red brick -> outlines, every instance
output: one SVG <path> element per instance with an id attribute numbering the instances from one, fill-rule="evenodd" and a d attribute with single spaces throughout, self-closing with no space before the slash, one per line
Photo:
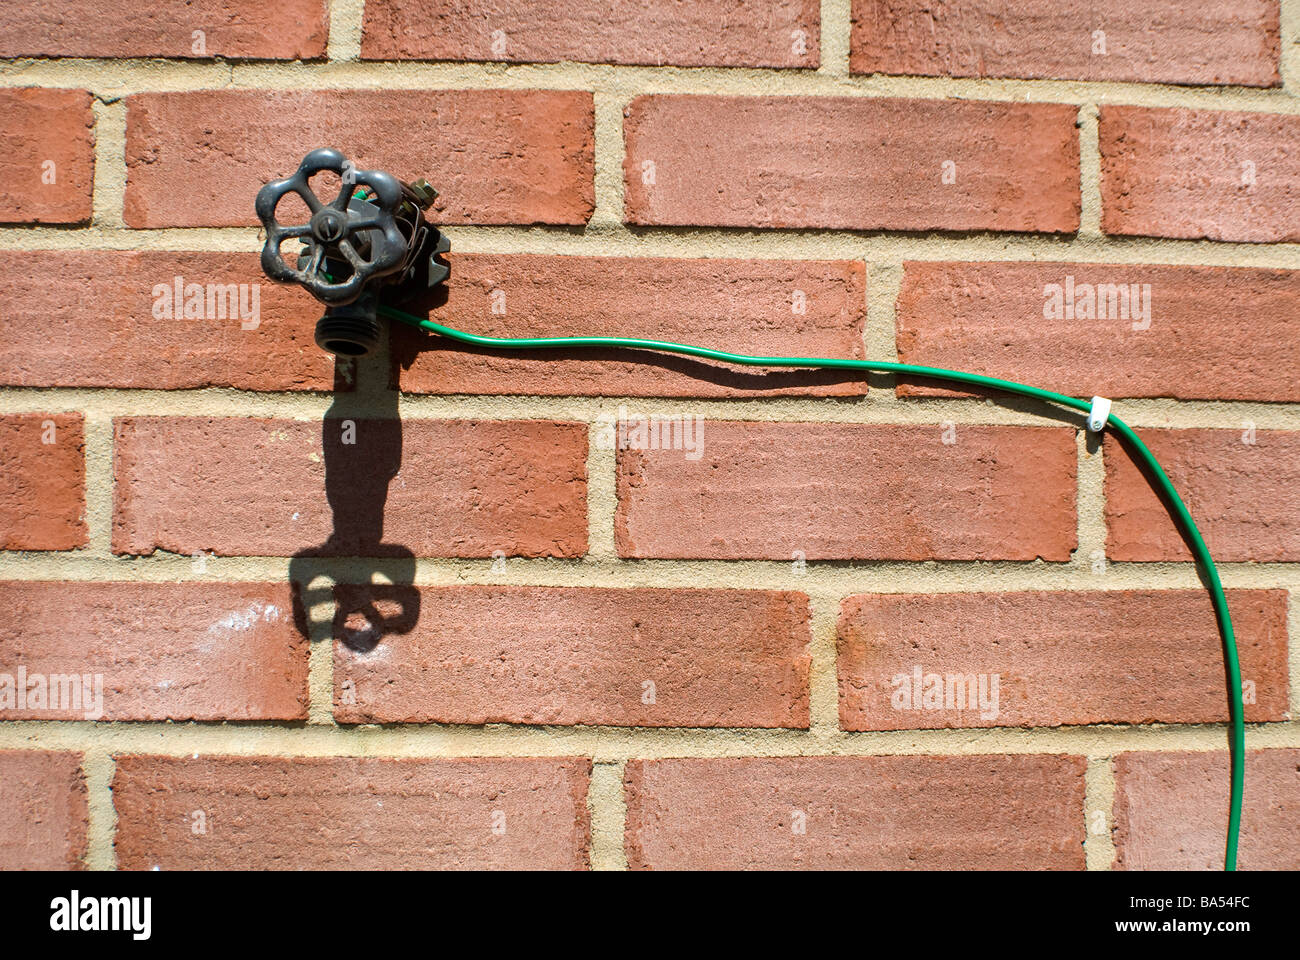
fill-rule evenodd
<path id="1" fill-rule="evenodd" d="M 1300 271 L 1188 266 L 1030 262 L 1014 263 L 906 262 L 897 308 L 897 348 L 902 362 L 964 370 L 1029 383 L 1076 396 L 1143 397 L 1300 402 Z M 1112 306 L 1108 290 L 1098 311 L 1086 301 L 1098 285 L 1138 285 L 1138 302 L 1151 308 L 1137 316 L 1121 299 Z M 955 391 L 917 382 L 899 384 L 899 395 L 958 395 Z M 1060 304 L 1049 284 L 1059 288 Z"/>
<path id="2" fill-rule="evenodd" d="M 35 413 L 0 415 L 0 550 L 66 550 L 85 546 L 88 536 L 85 514 L 85 481 L 83 420 L 80 414 L 68 413 L 52 414 Z"/>
<path id="3" fill-rule="evenodd" d="M 992 756 L 950 756 L 806 757 L 637 760 L 628 763 L 625 779 L 627 806 L 625 845 L 630 867 L 643 869 L 1083 869 L 1085 758 L 1055 755 L 996 755 Z"/>
<path id="4" fill-rule="evenodd" d="M 332 418 L 322 423 L 273 419 L 158 417 L 115 420 L 115 504 L 113 550 L 125 554 L 147 554 L 157 549 L 183 553 L 210 551 L 223 555 L 287 556 L 309 547 L 328 555 L 390 555 L 404 547 L 419 556 L 486 557 L 499 550 L 511 556 L 580 557 L 586 550 L 586 424 L 533 421 L 355 420 L 355 444 L 344 443 L 345 419 Z"/>
<path id="5" fill-rule="evenodd" d="M 1027 727 L 1101 723 L 1207 723 L 1227 720 L 1222 647 L 1210 601 L 1202 590 L 1160 591 L 1061 591 L 990 594 L 860 595 L 844 600 L 838 625 L 840 724 L 846 731 L 1007 726 Z M 1250 722 L 1287 719 L 1287 592 L 1282 590 L 1233 590 L 1228 594 L 1245 679 L 1255 682 L 1257 702 L 1245 707 Z M 995 710 L 962 709 L 962 693 L 948 676 L 999 678 Z M 915 699 L 916 684 L 894 684 L 899 674 L 912 678 L 916 669 L 945 677 L 944 690 L 954 694 L 954 705 L 935 709 Z M 922 681 L 922 693 L 936 688 Z"/>
<path id="6" fill-rule="evenodd" d="M 124 869 L 340 869 L 363 870 L 428 869 L 573 869 L 587 866 L 590 831 L 586 800 L 591 764 L 586 758 L 371 759 L 367 758 L 126 756 L 119 758 L 112 792 L 119 822 L 115 844 L 119 866 Z M 194 832 L 200 821 L 206 833 Z"/>
<path id="7" fill-rule="evenodd" d="M 243 90 L 137 94 L 128 98 L 125 219 L 133 227 L 249 225 L 257 222 L 252 204 L 258 189 L 269 180 L 292 173 L 307 150 L 324 145 L 322 131 L 329 130 L 328 144 L 343 150 L 361 168 L 383 169 L 406 180 L 425 176 L 442 193 L 430 214 L 436 222 L 455 224 L 584 224 L 594 208 L 594 118 L 592 93 L 581 91 L 513 90 L 357 90 L 277 91 Z M 290 205 L 281 204 L 281 221 L 293 222 Z"/>
<path id="8" fill-rule="evenodd" d="M 303 720 L 307 714 L 308 643 L 294 628 L 289 585 L 282 583 L 230 583 L 54 582 L 0 581 L 0 606 L 7 614 L 0 626 L 0 646 L 5 652 L 3 671 L 12 675 L 23 667 L 29 680 L 38 673 L 46 679 L 53 699 L 53 675 L 92 679 L 87 686 L 77 682 L 75 691 L 102 700 L 102 717 L 95 716 L 97 704 L 60 705 L 60 709 L 9 708 L 0 698 L 0 719 L 204 720 Z"/>
<path id="9" fill-rule="evenodd" d="M 602 335 L 661 339 L 764 355 L 862 357 L 862 337 L 866 319 L 865 264 L 851 261 L 684 259 L 457 254 L 445 304 L 434 315 L 440 323 L 492 336 Z M 462 394 L 744 397 L 786 395 L 862 395 L 867 381 L 839 373 L 740 368 L 688 358 L 620 351 L 547 351 L 543 354 L 469 349 L 401 326 L 394 350 L 405 367 L 401 387 L 408 392 Z"/>
<path id="10" fill-rule="evenodd" d="M 255 254 L 104 251 L 16 251 L 0 253 L 0 269 L 6 278 L 8 295 L 3 310 L 9 344 L 0 358 L 0 384 L 19 386 L 91 386 L 182 389 L 216 386 L 253 390 L 329 390 L 334 383 L 334 358 L 316 346 L 312 337 L 319 307 L 297 287 L 272 284 L 262 274 Z M 203 319 L 175 316 L 175 277 L 183 277 L 182 291 L 192 284 L 202 285 Z M 225 307 L 226 286 L 245 284 L 244 303 L 255 316 L 240 318 L 238 295 Z M 206 294 L 211 289 L 213 312 L 208 314 Z"/>
<path id="11" fill-rule="evenodd" d="M 1058 428 L 956 426 L 954 443 L 946 444 L 943 426 L 887 426 L 856 424 L 707 421 L 697 425 L 699 458 L 691 461 L 683 449 L 624 449 L 618 453 L 616 536 L 620 556 L 643 558 L 790 559 L 801 554 L 804 559 L 992 560 L 1067 560 L 1076 544 L 1075 494 L 1076 456 L 1073 432 Z M 627 441 L 640 441 L 629 428 Z"/>
<path id="12" fill-rule="evenodd" d="M 17 0 L 6 5 L 6 26 L 0 38 L 0 57 L 151 57 L 249 59 L 307 59 L 324 57 L 328 27 L 325 0 L 282 0 L 272 5 L 251 0 L 146 0 L 131 7 L 128 15 L 104 5 L 88 7 L 84 0 Z M 204 32 L 202 48 L 195 50 L 194 30 Z"/>
<path id="13" fill-rule="evenodd" d="M 488 0 L 371 0 L 366 4 L 362 48 L 363 58 L 532 62 L 578 61 L 582 62 L 685 66 L 818 67 L 820 6 L 817 0 L 752 0 L 741 5 L 733 0 L 696 0 L 688 5 L 672 0 L 536 0 L 527 4 Z"/>
<path id="14" fill-rule="evenodd" d="M 809 614 L 807 597 L 798 593 L 744 590 L 454 586 L 421 589 L 420 620 L 412 632 L 382 640 L 371 650 L 368 636 L 335 621 L 335 718 L 342 722 L 386 722 L 585 724 L 654 727 L 807 727 L 809 722 Z M 368 586 L 339 586 L 336 590 L 343 609 L 359 610 L 372 595 Z"/>
<path id="15" fill-rule="evenodd" d="M 5 128 L 0 138 L 0 223 L 33 223 L 70 224 L 89 222 L 91 216 L 95 133 L 90 93 L 80 90 L 13 88 L 0 90 L 0 116 L 4 116 Z"/>
<path id="16" fill-rule="evenodd" d="M 1102 227 L 1107 234 L 1255 242 L 1296 242 L 1300 234 L 1300 115 L 1120 106 L 1104 106 L 1100 112 L 1099 141 L 1101 156 Z"/>
<path id="17" fill-rule="evenodd" d="M 1149 0 L 1138 6 L 1127 0 L 864 0 L 853 0 L 850 64 L 851 72 L 966 77 L 1049 78 L 1195 84 L 1279 85 L 1280 24 L 1278 0 Z M 1104 31 L 1104 54 L 1097 46 L 1096 31 Z"/>
<path id="18" fill-rule="evenodd" d="M 1078 228 L 1080 207 L 1076 108 L 1070 105 L 872 98 L 651 95 L 636 98 L 625 113 L 625 219 L 631 224 L 908 230 L 988 230 L 1070 232 Z M 946 161 L 955 163 L 956 181 L 948 186 L 941 182 Z"/>
<path id="19" fill-rule="evenodd" d="M 1241 429 L 1140 430 L 1139 434 L 1170 477 L 1191 512 L 1216 561 L 1300 561 L 1300 431 L 1254 431 L 1248 427 Z M 1109 435 L 1105 437 L 1107 553 L 1114 560 L 1135 561 L 1191 560 L 1191 555 L 1164 506 L 1122 444 Z"/>
<path id="20" fill-rule="evenodd" d="M 81 769 L 82 757 L 80 753 L 36 751 L 0 751 L 0 864 L 0 870 L 65 870 L 82 868 L 87 848 L 87 792 Z"/>
<path id="21" fill-rule="evenodd" d="M 1114 762 L 1116 791 L 1114 809 L 1115 867 L 1134 870 L 1217 870 L 1223 867 L 1228 812 L 1229 758 L 1226 751 L 1206 752 L 1134 752 L 1118 754 Z M 1300 818 L 1300 749 L 1269 749 L 1248 751 L 1238 863 L 1242 870 L 1300 870 L 1300 834 L 1295 827 Z"/>

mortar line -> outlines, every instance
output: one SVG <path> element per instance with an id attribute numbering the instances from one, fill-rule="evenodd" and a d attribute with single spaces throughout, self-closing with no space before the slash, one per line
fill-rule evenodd
<path id="1" fill-rule="evenodd" d="M 289 756 L 427 758 L 489 756 L 589 757 L 604 763 L 676 757 L 851 756 L 921 755 L 948 756 L 1063 753 L 1081 756 L 1108 756 L 1131 751 L 1227 752 L 1226 724 L 1099 725 L 1019 728 L 970 728 L 822 733 L 792 729 L 606 727 L 602 726 L 547 727 L 527 724 L 485 726 L 402 724 L 386 726 L 288 726 L 277 723 L 110 722 L 13 720 L 0 724 L 0 749 L 99 751 L 110 754 Z M 1300 721 L 1247 723 L 1248 749 L 1300 749 Z"/>
<path id="2" fill-rule="evenodd" d="M 879 593 L 884 594 L 1055 591 L 1080 592 L 1121 592 L 1137 590 L 1203 590 L 1192 561 L 1107 563 L 1106 576 L 1100 579 L 1088 565 L 1068 562 L 974 561 L 876 561 L 840 562 L 808 561 L 806 573 L 793 577 L 789 561 L 755 560 L 630 560 L 612 556 L 604 560 L 588 556 L 571 560 L 507 558 L 504 567 L 498 559 L 417 558 L 412 583 L 417 586 L 502 586 L 691 589 L 705 584 L 716 589 L 793 591 L 809 594 Z M 206 557 L 201 567 L 187 555 L 171 554 L 146 557 L 85 558 L 73 553 L 10 552 L 0 553 L 0 577 L 25 581 L 179 583 L 218 581 L 264 583 L 287 582 L 289 557 Z M 1229 589 L 1300 589 L 1300 564 L 1221 563 L 1219 567 L 1225 586 Z M 387 570 L 382 559 L 337 558 L 321 562 L 321 569 L 348 582 L 368 582 L 371 572 Z"/>
<path id="3" fill-rule="evenodd" d="M 1083 415 L 1030 401 L 926 397 L 894 398 L 887 376 L 871 373 L 875 398 L 788 396 L 719 398 L 601 396 L 401 395 L 402 418 L 414 421 L 477 419 L 507 420 L 540 419 L 590 423 L 625 407 L 647 416 L 697 416 L 717 422 L 770 423 L 833 423 L 864 426 L 929 427 L 950 421 L 971 426 L 1009 426 L 1075 430 L 1083 423 Z M 265 418 L 318 422 L 339 394 L 303 392 L 248 392 L 227 388 L 204 388 L 167 391 L 135 388 L 0 387 L 0 414 L 47 413 L 94 411 L 105 419 L 143 416 Z M 1300 429 L 1300 404 L 1222 401 L 1121 400 L 1118 406 L 1127 423 L 1137 428 L 1206 428 L 1240 432 L 1244 420 L 1265 431 Z M 378 399 L 357 393 L 345 394 L 355 416 L 391 417 L 391 409 Z"/>
<path id="4" fill-rule="evenodd" d="M 587 557 L 593 560 L 616 563 L 618 559 L 616 540 L 617 485 L 616 414 L 602 414 L 606 419 L 596 418 L 589 424 L 587 466 L 587 526 L 588 532 Z"/>
<path id="5" fill-rule="evenodd" d="M 903 283 L 905 267 L 901 261 L 881 262 L 867 258 L 867 326 L 865 340 L 866 358 L 877 362 L 898 362 L 897 339 L 897 305 Z M 871 390 L 869 395 L 878 393 L 877 401 L 891 405 L 899 401 L 892 386 Z"/>
<path id="6" fill-rule="evenodd" d="M 111 788 L 116 768 L 111 750 L 96 744 L 83 749 L 83 770 L 87 791 L 88 809 L 87 832 L 88 845 L 85 866 L 87 870 L 108 871 L 117 869 L 114 842 L 117 820 L 117 815 L 113 801 Z"/>
<path id="7" fill-rule="evenodd" d="M 12 58 L 0 60 L 0 86 L 86 87 L 111 96 L 142 92 L 186 92 L 220 87 L 232 90 L 339 89 L 565 89 L 590 91 L 622 84 L 646 92 L 741 95 L 834 96 L 1061 103 L 1119 103 L 1155 107 L 1180 106 L 1217 110 L 1298 113 L 1300 101 L 1289 87 L 1254 87 L 1234 85 L 1184 85 L 1122 81 L 902 76 L 878 74 L 856 75 L 783 67 L 680 67 L 566 62 L 543 64 L 401 60 L 397 61 L 363 61 L 356 58 L 360 40 L 359 0 L 344 0 L 336 18 L 332 15 L 328 61 L 200 61 L 158 58 Z M 834 39 L 831 57 L 840 58 Z"/>
<path id="8" fill-rule="evenodd" d="M 331 613 L 317 621 L 308 613 L 314 628 L 309 638 L 308 681 L 308 723 L 323 726 L 336 726 L 333 710 L 334 704 L 334 640 L 332 626 L 334 611 L 331 603 Z"/>
<path id="9" fill-rule="evenodd" d="M 851 25 L 851 10 L 852 0 L 820 0 L 820 52 L 818 74 L 838 80 L 846 80 L 850 77 Z"/>
<path id="10" fill-rule="evenodd" d="M 584 240 L 623 230 L 624 202 L 624 177 L 623 168 L 625 153 L 623 134 L 624 111 L 632 99 L 621 93 L 597 90 L 594 94 L 594 183 L 595 209 L 584 230 Z"/>
<path id="11" fill-rule="evenodd" d="M 678 227 L 631 228 L 608 219 L 588 226 L 445 226 L 456 253 L 762 260 L 865 260 L 869 262 L 896 263 L 907 261 L 1090 263 L 1123 266 L 1204 266 L 1243 269 L 1295 269 L 1300 266 L 1300 244 L 1289 243 L 1249 245 L 1207 240 L 1071 235 L 866 231 L 809 228 L 801 229 Z M 0 250 L 42 250 L 215 252 L 255 254 L 261 245 L 256 229 L 245 227 L 193 227 L 133 228 L 92 224 L 84 228 L 58 228 L 35 224 L 0 226 Z"/>
<path id="12" fill-rule="evenodd" d="M 1279 69 L 1284 92 L 1293 97 L 1300 91 L 1300 0 L 1281 0 L 1280 9 L 1280 60 Z"/>
<path id="13" fill-rule="evenodd" d="M 591 866 L 593 870 L 628 870 L 624 841 L 627 814 L 623 783 L 627 759 L 602 760 L 597 758 L 593 763 L 592 773 L 587 798 L 587 803 L 591 826 Z"/>
<path id="14" fill-rule="evenodd" d="M 115 485 L 114 478 L 114 441 L 112 417 L 89 404 L 82 412 L 84 427 L 85 454 L 84 459 L 85 480 L 84 495 L 88 537 L 86 545 L 77 555 L 86 558 L 97 557 L 106 560 L 112 560 L 111 545 Z"/>
<path id="15" fill-rule="evenodd" d="M 1102 445 L 1099 437 L 1082 428 L 1076 434 L 1077 452 L 1076 510 L 1078 544 L 1074 556 L 1074 563 L 1096 576 L 1106 574 L 1108 561 L 1106 553 L 1107 533 L 1105 514 L 1105 474 Z"/>
<path id="16" fill-rule="evenodd" d="M 810 641 L 808 652 L 810 658 L 809 685 L 810 732 L 815 739 L 833 736 L 839 731 L 838 649 L 837 626 L 841 598 L 833 593 L 809 590 L 810 624 Z"/>
<path id="17" fill-rule="evenodd" d="M 1113 808 L 1115 796 L 1115 783 L 1112 757 L 1108 755 L 1088 755 L 1085 779 L 1085 797 L 1083 814 L 1085 822 L 1085 853 L 1086 869 L 1090 871 L 1107 871 L 1111 869 L 1115 854 L 1113 835 Z M 1095 832 L 1099 825 L 1101 832 Z"/>
<path id="18" fill-rule="evenodd" d="M 363 26 L 363 10 L 365 0 L 328 0 L 328 36 L 326 50 L 326 58 L 332 63 L 345 62 L 354 63 L 359 61 Z"/>
<path id="19" fill-rule="evenodd" d="M 124 202 L 127 179 L 126 156 L 126 134 L 127 114 L 125 102 L 119 100 L 108 102 L 101 98 L 92 98 L 92 111 L 94 119 L 94 134 L 91 231 L 126 229 L 124 218 Z"/>
<path id="20" fill-rule="evenodd" d="M 1085 238 L 1103 238 L 1101 224 L 1103 208 L 1101 185 L 1101 162 L 1099 136 L 1099 108 L 1095 103 L 1089 102 L 1080 106 L 1078 113 L 1078 143 L 1080 155 L 1080 165 L 1079 169 L 1081 208 L 1079 234 Z"/>

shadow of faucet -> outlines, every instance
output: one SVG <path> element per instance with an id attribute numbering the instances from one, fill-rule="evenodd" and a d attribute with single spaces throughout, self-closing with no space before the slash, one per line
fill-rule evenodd
<path id="1" fill-rule="evenodd" d="M 398 393 L 389 386 L 388 358 L 380 353 L 355 360 L 336 358 L 336 381 L 345 380 L 352 364 L 357 388 L 351 392 L 336 392 L 321 424 L 321 444 L 324 462 L 326 497 L 332 513 L 333 529 L 325 543 L 299 551 L 291 558 L 289 569 L 295 626 L 310 641 L 339 640 L 360 653 L 372 650 L 385 636 L 410 632 L 419 620 L 420 594 L 414 586 L 415 556 L 408 547 L 383 541 L 384 513 L 389 487 L 402 463 L 402 426 L 398 410 Z M 332 603 L 334 611 L 331 617 L 315 617 L 314 610 Z"/>

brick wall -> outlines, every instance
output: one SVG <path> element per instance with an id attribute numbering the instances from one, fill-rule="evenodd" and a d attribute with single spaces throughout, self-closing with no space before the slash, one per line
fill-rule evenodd
<path id="1" fill-rule="evenodd" d="M 337 145 L 363 165 L 432 181 L 454 253 L 442 321 L 490 335 L 624 333 L 769 354 L 844 356 L 954 367 L 1115 400 L 1171 473 L 1222 566 L 1247 681 L 1248 777 L 1241 866 L 1300 868 L 1300 250 L 1300 0 L 969 0 L 700 0 L 541 0 L 141 0 L 126 19 L 102 4 L 15 0 L 0 35 L 0 332 L 0 699 L 0 863 L 0 867 L 859 867 L 1210 868 L 1221 864 L 1227 790 L 1222 659 L 1210 606 L 1174 528 L 1121 445 L 1084 436 L 1077 416 L 884 377 L 756 370 L 624 353 L 490 355 L 398 329 L 376 358 L 337 364 L 312 343 L 315 303 L 260 277 L 253 193 L 314 146 Z M 244 313 L 184 308 L 193 283 L 244 292 Z M 89 678 L 81 704 L 49 685 L 51 675 Z M 641 431 L 651 416 L 676 423 L 676 444 Z"/>

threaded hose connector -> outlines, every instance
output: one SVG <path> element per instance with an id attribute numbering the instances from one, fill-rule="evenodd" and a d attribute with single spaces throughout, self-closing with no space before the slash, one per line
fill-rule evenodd
<path id="1" fill-rule="evenodd" d="M 376 315 L 376 304 L 372 296 L 364 296 L 354 304 L 329 307 L 318 321 L 315 330 L 315 342 L 323 349 L 334 354 L 349 357 L 358 357 L 370 354 L 378 345 L 383 328 Z"/>

